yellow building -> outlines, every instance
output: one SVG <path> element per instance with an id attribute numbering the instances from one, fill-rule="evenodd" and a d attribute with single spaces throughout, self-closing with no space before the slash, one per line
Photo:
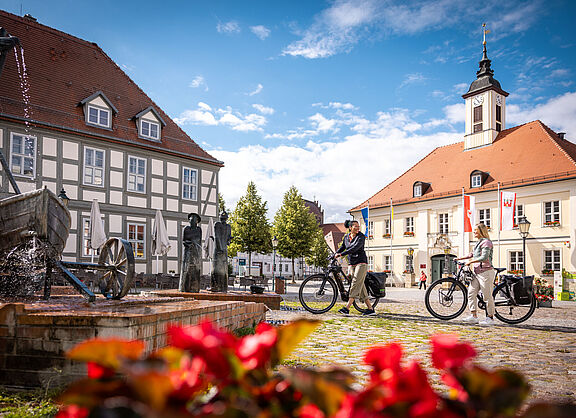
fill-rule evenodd
<path id="1" fill-rule="evenodd" d="M 494 243 L 494 266 L 505 267 L 510 271 L 523 270 L 525 257 L 526 273 L 549 278 L 557 270 L 576 271 L 576 255 L 574 251 L 576 240 L 576 144 L 564 139 L 564 133 L 556 133 L 538 120 L 506 130 L 506 93 L 495 79 L 484 46 L 483 57 L 476 78 L 464 96 L 466 117 L 464 138 L 462 142 L 437 148 L 419 162 L 371 197 L 349 211 L 357 219 L 362 219 L 361 210 L 369 206 L 368 239 L 367 243 L 370 268 L 379 271 L 390 270 L 393 284 L 407 285 L 424 270 L 431 281 L 446 273 L 445 260 L 469 253 L 474 238 L 471 233 L 463 233 L 463 194 L 475 196 L 476 222 L 483 222 L 490 227 L 491 238 Z M 531 225 L 526 240 L 526 258 L 523 253 L 523 240 L 517 229 L 499 232 L 499 191 L 516 192 L 515 225 L 524 215 Z M 570 290 L 574 291 L 574 283 L 569 283 Z M 413 256 L 408 255 L 413 248 Z"/>

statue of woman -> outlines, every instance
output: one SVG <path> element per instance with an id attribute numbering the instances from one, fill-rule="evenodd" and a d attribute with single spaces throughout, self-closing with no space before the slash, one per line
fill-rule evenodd
<path id="1" fill-rule="evenodd" d="M 231 226 L 226 223 L 228 216 L 224 210 L 220 217 L 220 221 L 215 224 L 214 229 L 215 241 L 213 261 L 213 266 L 211 278 L 211 291 L 227 292 L 228 284 L 228 261 L 227 248 L 231 240 Z"/>
<path id="2" fill-rule="evenodd" d="M 199 225 L 201 218 L 197 213 L 190 213 L 188 217 L 190 224 L 183 229 L 183 242 L 184 248 L 181 272 L 180 271 L 179 291 L 184 292 L 189 292 L 198 293 L 200 290 L 200 283 L 202 259 L 202 251 L 201 247 L 202 231 Z"/>

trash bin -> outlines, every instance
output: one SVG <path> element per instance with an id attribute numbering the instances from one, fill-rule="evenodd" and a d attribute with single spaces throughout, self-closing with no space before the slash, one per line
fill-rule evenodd
<path id="1" fill-rule="evenodd" d="M 286 293 L 285 288 L 285 281 L 284 277 L 276 277 L 275 280 L 275 293 L 280 294 L 284 294 Z"/>

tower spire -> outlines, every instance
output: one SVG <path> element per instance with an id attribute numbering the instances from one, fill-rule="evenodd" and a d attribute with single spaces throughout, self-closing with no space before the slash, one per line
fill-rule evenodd
<path id="1" fill-rule="evenodd" d="M 486 76 L 493 76 L 494 72 L 491 68 L 491 60 L 489 60 L 487 56 L 486 37 L 487 34 L 490 33 L 490 30 L 486 29 L 486 23 L 482 23 L 483 33 L 483 55 L 481 60 L 479 64 L 480 69 L 477 72 L 477 79 Z"/>

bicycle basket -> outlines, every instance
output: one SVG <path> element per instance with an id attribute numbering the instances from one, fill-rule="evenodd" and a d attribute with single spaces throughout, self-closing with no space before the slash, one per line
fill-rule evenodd
<path id="1" fill-rule="evenodd" d="M 387 274 L 385 273 L 378 273 L 368 272 L 365 281 L 365 286 L 370 296 L 377 297 L 384 297 L 386 294 L 386 287 L 385 289 L 386 284 Z"/>
<path id="2" fill-rule="evenodd" d="M 531 299 L 530 295 L 533 290 L 533 282 L 534 276 L 525 276 L 527 277 L 518 278 L 511 284 L 512 288 L 512 295 L 516 303 L 520 305 L 525 304 L 531 304 Z M 507 280 L 512 280 L 511 278 Z"/>

